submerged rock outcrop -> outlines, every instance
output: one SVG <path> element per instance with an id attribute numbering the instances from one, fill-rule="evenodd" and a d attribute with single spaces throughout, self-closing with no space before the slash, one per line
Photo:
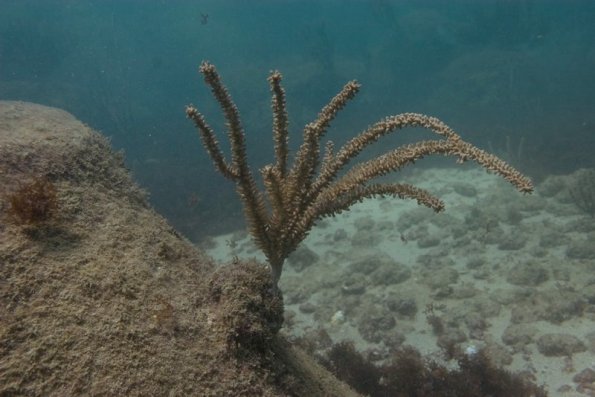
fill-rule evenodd
<path id="1" fill-rule="evenodd" d="M 145 194 L 133 181 L 123 164 L 123 155 L 113 153 L 107 140 L 64 111 L 29 103 L 0 101 L 0 395 L 119 395 L 250 396 L 305 395 L 345 396 L 357 395 L 277 335 L 277 314 L 266 311 L 249 312 L 252 306 L 229 300 L 246 298 L 253 302 L 260 301 L 258 283 L 266 283 L 267 278 L 248 264 L 242 267 L 245 277 L 255 277 L 245 282 L 246 294 L 225 294 L 226 302 L 220 299 L 221 292 L 234 288 L 209 259 L 178 233 L 148 205 Z M 29 221 L 15 213 L 16 202 L 26 206 L 36 206 L 47 212 Z M 250 339 L 260 342 L 241 346 L 242 336 L 229 343 L 237 325 L 245 325 L 250 320 Z M 27 186 L 37 186 L 41 191 L 33 200 Z M 229 319 L 228 307 L 233 307 L 236 318 Z M 42 201 L 55 200 L 50 206 Z"/>

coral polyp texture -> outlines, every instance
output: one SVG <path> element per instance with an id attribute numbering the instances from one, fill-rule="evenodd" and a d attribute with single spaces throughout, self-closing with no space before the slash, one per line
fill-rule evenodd
<path id="1" fill-rule="evenodd" d="M 427 156 L 438 154 L 455 157 L 460 164 L 472 159 L 484 168 L 501 176 L 523 193 L 533 192 L 532 181 L 501 159 L 465 141 L 454 131 L 439 119 L 422 114 L 405 113 L 387 117 L 375 123 L 336 150 L 331 140 L 326 143 L 324 155 L 321 155 L 321 141 L 334 118 L 359 91 L 360 85 L 355 81 L 348 82 L 341 90 L 320 112 L 315 120 L 304 127 L 303 141 L 289 167 L 288 118 L 284 90 L 281 85 L 282 75 L 274 70 L 268 78 L 272 96 L 273 126 L 273 138 L 275 149 L 275 162 L 260 169 L 265 191 L 260 191 L 248 163 L 244 132 L 238 110 L 214 66 L 208 62 L 202 62 L 200 71 L 224 113 L 231 150 L 231 162 L 225 159 L 213 129 L 195 106 L 187 106 L 186 114 L 195 123 L 205 148 L 211 157 L 217 170 L 235 183 L 243 206 L 250 233 L 270 264 L 274 283 L 280 278 L 284 261 L 306 237 L 318 219 L 338 214 L 364 199 L 379 196 L 415 199 L 421 205 L 440 211 L 444 208 L 443 202 L 428 191 L 405 183 L 371 183 L 374 179 L 399 170 Z M 408 127 L 421 127 L 434 133 L 437 138 L 403 145 L 375 158 L 357 163 L 347 170 L 343 169 L 368 146 L 389 134 Z"/>

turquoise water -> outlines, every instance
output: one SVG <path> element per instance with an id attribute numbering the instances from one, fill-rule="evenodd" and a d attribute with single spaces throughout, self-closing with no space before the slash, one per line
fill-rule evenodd
<path id="1" fill-rule="evenodd" d="M 127 162 L 140 184 L 150 191 L 153 205 L 192 239 L 235 229 L 243 217 L 233 186 L 214 171 L 184 110 L 185 104 L 194 103 L 221 134 L 222 145 L 227 148 L 221 114 L 196 70 L 202 59 L 214 62 L 238 105 L 244 122 L 251 161 L 255 169 L 269 162 L 272 154 L 269 88 L 265 78 L 273 68 L 283 72 L 294 148 L 300 143 L 301 126 L 315 118 L 319 109 L 350 79 L 357 79 L 363 86 L 358 96 L 334 123 L 327 136 L 339 144 L 384 115 L 413 111 L 439 116 L 469 141 L 501 154 L 538 181 L 549 174 L 567 173 L 579 168 L 595 166 L 595 36 L 595 1 L 256 1 L 104 1 L 0 0 L 0 99 L 24 100 L 63 108 L 110 137 L 115 148 L 126 152 Z M 384 143 L 391 146 L 401 141 L 390 139 Z"/>

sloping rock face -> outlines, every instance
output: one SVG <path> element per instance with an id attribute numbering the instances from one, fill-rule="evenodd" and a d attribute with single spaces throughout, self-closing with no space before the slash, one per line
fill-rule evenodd
<path id="1" fill-rule="evenodd" d="M 144 192 L 133 182 L 123 165 L 122 156 L 112 152 L 106 139 L 61 110 L 20 102 L 0 101 L 0 395 L 64 396 L 68 395 L 185 396 L 231 396 L 325 395 L 347 396 L 355 394 L 277 336 L 282 304 L 270 296 L 269 280 L 261 265 L 246 263 L 236 264 L 238 272 L 225 268 L 219 269 L 148 206 Z"/>

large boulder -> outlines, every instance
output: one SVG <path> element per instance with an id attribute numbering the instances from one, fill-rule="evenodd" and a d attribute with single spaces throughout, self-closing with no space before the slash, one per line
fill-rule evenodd
<path id="1" fill-rule="evenodd" d="M 71 395 L 170 396 L 254 396 L 301 395 L 348 396 L 354 393 L 277 335 L 282 305 L 269 287 L 270 279 L 258 264 L 237 264 L 240 273 L 219 269 L 149 207 L 144 193 L 132 180 L 124 166 L 122 156 L 112 152 L 106 139 L 64 111 L 27 103 L 0 100 L 0 395 L 66 396 Z"/>

